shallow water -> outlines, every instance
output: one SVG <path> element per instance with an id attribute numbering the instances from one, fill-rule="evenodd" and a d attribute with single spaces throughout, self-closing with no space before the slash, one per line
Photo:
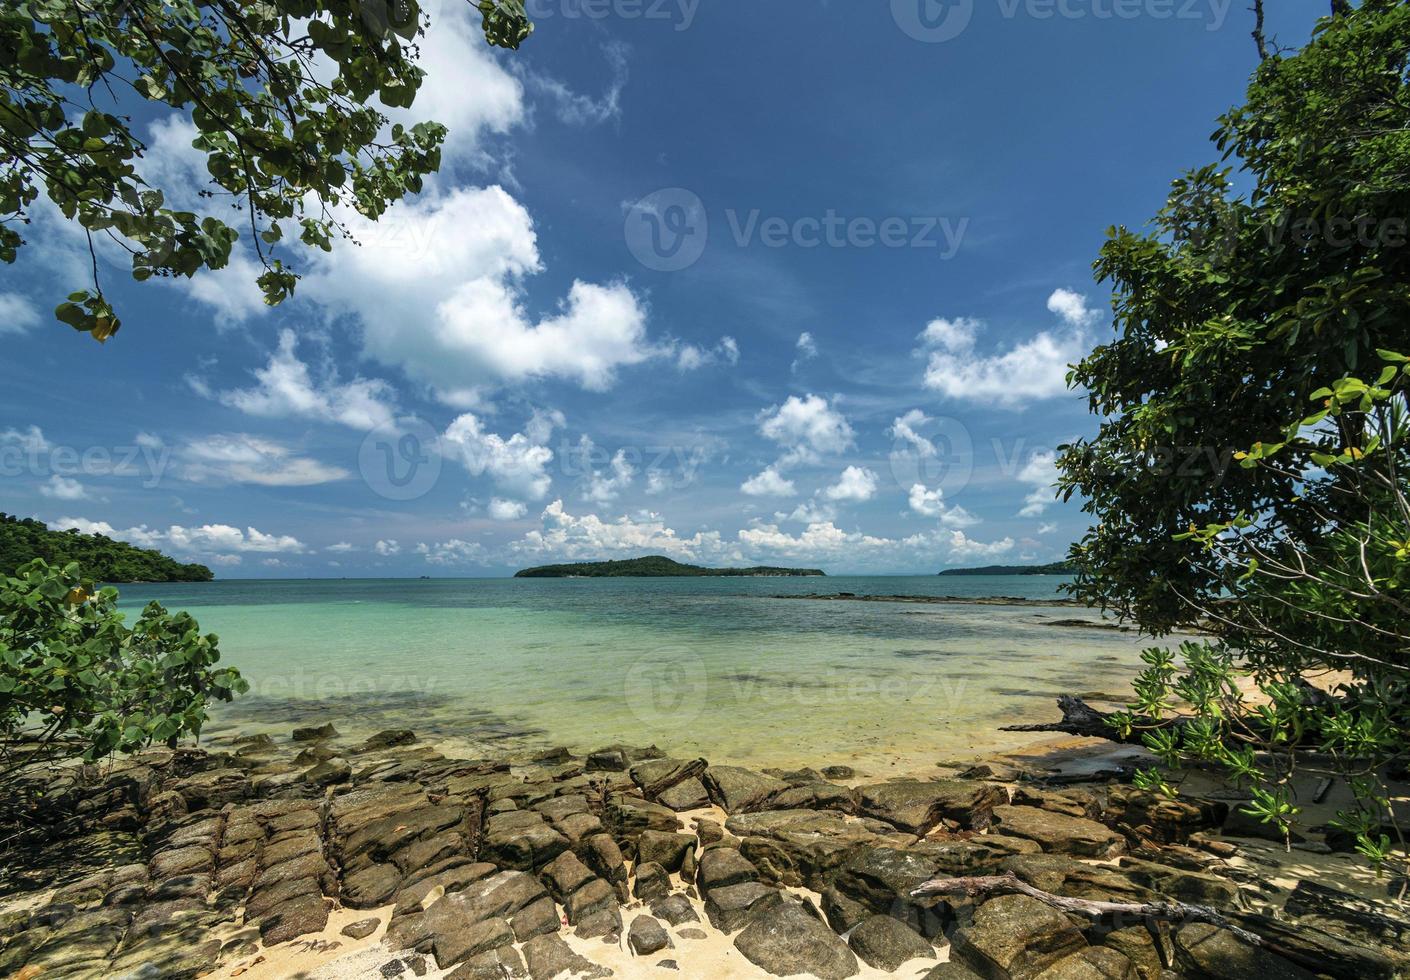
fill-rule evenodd
<path id="1" fill-rule="evenodd" d="M 896 765 L 908 770 L 1032 742 L 1033 736 L 1003 735 L 999 725 L 1055 718 L 1057 693 L 1123 696 L 1147 639 L 1109 630 L 1044 625 L 1054 619 L 1099 621 L 1095 612 L 1071 607 L 908 604 L 771 598 L 777 594 L 836 593 L 1057 598 L 1060 578 L 1035 576 L 953 577 L 898 577 L 609 579 L 247 580 L 122 587 L 122 607 L 134 611 L 151 598 L 194 613 L 205 630 L 219 633 L 225 662 L 239 667 L 251 683 L 251 693 L 215 710 L 207 734 L 217 738 L 234 730 L 284 733 L 294 725 L 330 719 L 348 736 L 394 726 L 445 739 L 476 754 L 558 743 L 584 750 L 615 741 L 654 742 L 668 751 L 757 766 L 846 763 L 877 773 Z"/>

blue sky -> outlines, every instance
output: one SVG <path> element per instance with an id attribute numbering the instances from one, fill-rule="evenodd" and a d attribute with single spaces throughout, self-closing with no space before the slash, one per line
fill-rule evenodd
<path id="1" fill-rule="evenodd" d="M 1086 525 L 1078 504 L 1052 501 L 1052 449 L 1095 428 L 1082 394 L 1064 390 L 1065 365 L 1110 333 L 1109 290 L 1091 281 L 1090 265 L 1110 224 L 1143 225 L 1180 171 L 1218 158 L 1208 139 L 1218 115 L 1239 101 L 1255 59 L 1246 4 L 1212 0 L 896 0 L 892 3 L 535 0 L 536 32 L 518 53 L 485 48 L 462 4 L 432 2 L 422 64 L 430 73 L 413 115 L 451 126 L 444 169 L 424 191 L 327 257 L 291 254 L 305 275 L 295 298 L 272 310 L 260 304 L 249 256 L 198 279 L 131 283 L 117 259 L 104 256 L 103 281 L 125 324 L 105 346 L 52 321 L 48 312 L 66 292 L 85 286 L 86 250 L 41 206 L 18 264 L 0 268 L 0 471 L 6 511 L 107 533 L 212 565 L 221 577 L 499 574 L 528 564 L 661 553 L 711 564 L 808 564 L 836 573 L 931 572 L 944 566 L 1057 560 Z M 187 119 L 149 114 L 149 167 L 179 194 L 202 185 Z M 1299 44 L 1326 4 L 1297 1 L 1270 10 L 1270 33 Z"/>

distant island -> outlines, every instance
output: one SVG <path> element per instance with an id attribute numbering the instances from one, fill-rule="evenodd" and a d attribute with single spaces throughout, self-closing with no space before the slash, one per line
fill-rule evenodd
<path id="1" fill-rule="evenodd" d="M 43 558 L 50 566 L 62 566 L 70 562 L 78 562 L 85 576 L 106 583 L 211 581 L 214 575 L 206 565 L 181 563 L 157 551 L 138 547 L 100 535 L 83 534 L 73 529 L 63 531 L 51 530 L 41 521 L 0 513 L 0 575 L 12 575 L 19 567 L 36 558 Z"/>
<path id="2" fill-rule="evenodd" d="M 1040 565 L 994 565 L 971 568 L 946 569 L 939 572 L 940 576 L 982 576 L 1005 575 L 1069 575 L 1076 574 L 1076 566 L 1068 560 Z"/>
<path id="3" fill-rule="evenodd" d="M 821 569 L 799 569 L 765 566 L 742 568 L 712 568 L 681 563 L 664 556 L 658 555 L 622 560 L 547 565 L 524 569 L 515 573 L 515 578 L 618 577 L 739 577 L 825 576 Z"/>

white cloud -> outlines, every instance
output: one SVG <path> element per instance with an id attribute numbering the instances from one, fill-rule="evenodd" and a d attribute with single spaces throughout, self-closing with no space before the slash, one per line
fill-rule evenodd
<path id="1" fill-rule="evenodd" d="M 270 418 L 301 417 L 337 423 L 360 429 L 372 429 L 391 423 L 394 416 L 390 386 L 383 381 L 358 378 L 342 384 L 333 376 L 315 383 L 308 367 L 296 354 L 296 336 L 293 330 L 281 330 L 278 348 L 272 353 L 266 366 L 253 372 L 258 382 L 256 387 L 224 392 L 220 397 L 221 401 L 248 414 Z"/>
<path id="2" fill-rule="evenodd" d="M 1035 517 L 1044 513 L 1048 507 L 1056 503 L 1056 491 L 1054 485 L 1058 479 L 1055 452 L 1042 450 L 1033 454 L 1018 473 L 1016 479 L 1020 482 L 1029 485 L 1033 488 L 1025 498 L 1024 505 L 1017 516 L 1026 517 Z"/>
<path id="3" fill-rule="evenodd" d="M 775 513 L 776 520 L 782 521 L 786 520 L 806 524 L 812 524 L 828 522 L 836 519 L 836 510 L 829 505 L 815 500 L 801 502 L 791 513 Z"/>
<path id="4" fill-rule="evenodd" d="M 53 499 L 69 501 L 83 499 L 88 495 L 86 489 L 80 481 L 62 476 L 56 473 L 51 475 L 49 480 L 39 486 L 39 491 L 43 496 Z"/>
<path id="5" fill-rule="evenodd" d="M 0 292 L 0 334 L 11 333 L 22 333 L 40 324 L 40 315 L 33 303 L 25 296 L 11 292 Z"/>
<path id="6" fill-rule="evenodd" d="M 962 530 L 952 530 L 948 538 L 949 558 L 953 560 L 965 560 L 977 558 L 990 558 L 1002 555 L 1012 550 L 1015 543 L 1010 536 L 993 542 L 981 542 L 968 538 Z"/>
<path id="7" fill-rule="evenodd" d="M 625 450 L 620 449 L 611 457 L 606 470 L 598 470 L 593 464 L 596 448 L 593 442 L 586 434 L 580 440 L 578 451 L 586 471 L 583 483 L 583 499 L 602 504 L 609 503 L 630 486 L 636 474 L 636 469 L 629 459 Z"/>
<path id="8" fill-rule="evenodd" d="M 804 331 L 798 337 L 795 346 L 796 356 L 791 365 L 791 370 L 796 372 L 803 362 L 817 357 L 819 352 L 815 340 L 810 332 Z"/>
<path id="9" fill-rule="evenodd" d="M 1086 329 L 1096 318 L 1096 313 L 1087 309 L 1084 296 L 1060 288 L 1048 299 L 1048 308 L 1064 321 L 1064 331 L 1044 330 L 1002 352 L 983 354 L 977 350 L 976 340 L 983 323 L 969 318 L 933 320 L 921 334 L 922 349 L 930 351 L 923 383 L 945 397 L 996 404 L 1005 407 L 1020 407 L 1034 401 L 1060 396 L 1068 392 L 1066 377 L 1068 365 L 1079 360 L 1091 348 Z"/>
<path id="10" fill-rule="evenodd" d="M 820 558 L 844 554 L 854 559 L 858 550 L 893 548 L 897 543 L 890 539 L 875 537 L 858 532 L 847 532 L 838 528 L 830 521 L 808 524 L 805 530 L 796 535 L 791 535 L 772 524 L 761 524 L 755 527 L 742 529 L 737 534 L 743 547 L 765 553 Z"/>
<path id="11" fill-rule="evenodd" d="M 605 521 L 594 514 L 575 516 L 565 511 L 561 500 L 555 500 L 540 514 L 544 527 L 529 532 L 519 541 L 510 545 L 510 551 L 517 555 L 551 556 L 556 560 L 574 560 L 617 554 L 639 555 L 657 553 L 698 561 L 731 560 L 737 556 L 723 548 L 718 532 L 701 532 L 683 538 L 656 513 L 646 512 L 634 517 L 624 515 L 615 521 Z"/>
<path id="12" fill-rule="evenodd" d="M 106 522 L 89 520 L 79 517 L 60 517 L 52 526 L 57 529 L 75 528 L 86 534 L 98 534 L 144 547 L 163 547 L 182 552 L 195 553 L 210 552 L 224 554 L 235 552 L 276 553 L 301 553 L 308 549 L 294 536 L 265 533 L 253 527 L 240 528 L 224 524 L 207 524 L 190 528 L 172 524 L 165 532 L 142 525 L 125 529 L 116 529 Z"/>
<path id="13" fill-rule="evenodd" d="M 524 434 L 533 445 L 547 445 L 555 429 L 566 427 L 566 418 L 560 410 L 548 410 L 534 409 L 524 428 Z"/>
<path id="14" fill-rule="evenodd" d="M 595 98 L 574 91 L 561 81 L 539 72 L 526 71 L 522 73 L 533 92 L 545 95 L 553 102 L 557 116 L 562 122 L 572 125 L 597 125 L 620 117 L 620 100 L 628 75 L 625 46 L 618 43 L 604 44 L 604 52 L 612 72 L 612 79 L 603 95 Z"/>
<path id="15" fill-rule="evenodd" d="M 919 409 L 913 409 L 894 420 L 889 434 L 899 443 L 906 443 L 911 447 L 915 454 L 923 458 L 930 458 L 937 456 L 937 448 L 931 440 L 917 432 L 916 428 L 932 420 Z"/>
<path id="16" fill-rule="evenodd" d="M 779 463 L 788 466 L 795 462 L 812 461 L 823 455 L 841 453 L 853 444 L 854 434 L 844 415 L 829 406 L 827 399 L 813 394 L 804 397 L 790 396 L 782 405 L 774 406 L 760 414 L 759 433 L 789 450 Z"/>
<path id="17" fill-rule="evenodd" d="M 386 557 L 393 556 L 399 553 L 401 549 L 397 540 L 393 539 L 379 539 L 374 545 L 374 550 L 376 554 Z"/>
<path id="18" fill-rule="evenodd" d="M 277 442 L 246 434 L 218 434 L 186 443 L 177 454 L 177 464 L 180 475 L 187 480 L 200 483 L 245 483 L 269 486 L 305 486 L 321 484 L 346 478 L 349 474 L 346 470 L 295 454 L 293 450 Z"/>
<path id="19" fill-rule="evenodd" d="M 552 430 L 552 421 L 537 416 L 530 426 L 534 437 L 517 432 L 507 440 L 497 434 L 484 431 L 480 421 L 474 414 L 465 413 L 452 422 L 441 439 L 442 451 L 448 456 L 458 459 L 472 476 L 488 475 L 502 491 L 520 497 L 535 500 L 541 499 L 548 493 L 552 477 L 545 469 L 554 457 L 552 450 L 538 443 L 536 439 L 546 439 Z"/>
<path id="20" fill-rule="evenodd" d="M 511 521 L 523 518 L 527 512 L 527 506 L 522 502 L 495 497 L 490 500 L 487 513 L 492 519 L 500 521 Z"/>
<path id="21" fill-rule="evenodd" d="M 939 488 L 931 490 L 920 484 L 913 484 L 908 495 L 910 509 L 926 517 L 938 518 L 941 524 L 952 527 L 968 527 L 981 522 L 961 506 L 946 504 L 943 499 L 943 491 Z"/>
<path id="22" fill-rule="evenodd" d="M 450 565 L 472 563 L 484 563 L 485 550 L 481 544 L 460 539 L 450 539 L 445 541 L 430 544 L 421 543 L 416 546 L 416 553 L 422 555 L 427 563 L 439 565 Z"/>
<path id="23" fill-rule="evenodd" d="M 1037 530 L 1037 534 L 1044 535 L 1051 534 L 1057 530 L 1057 526 L 1056 523 L 1050 522 L 1045 522 L 1040 524 Z"/>
<path id="24" fill-rule="evenodd" d="M 335 553 L 348 553 L 355 550 L 354 546 L 348 542 L 339 542 L 325 547 L 324 551 Z"/>
<path id="25" fill-rule="evenodd" d="M 36 425 L 30 425 L 27 429 L 21 430 L 9 427 L 0 433 L 0 445 L 17 445 L 27 455 L 36 455 L 48 452 L 52 447 L 40 428 Z"/>
<path id="26" fill-rule="evenodd" d="M 690 371 L 720 363 L 725 363 L 732 366 L 739 362 L 739 348 L 735 338 L 725 335 L 714 348 L 708 349 L 691 344 L 681 344 L 675 348 L 675 356 L 678 369 L 682 371 Z"/>
<path id="27" fill-rule="evenodd" d="M 771 496 L 782 497 L 795 495 L 796 491 L 794 483 L 780 474 L 775 466 L 771 465 L 743 482 L 740 487 L 741 492 L 750 496 Z"/>
<path id="28" fill-rule="evenodd" d="M 822 491 L 824 497 L 833 501 L 867 501 L 875 495 L 878 485 L 878 478 L 875 472 L 867 468 L 855 466 L 848 466 L 841 475 L 837 483 Z"/>

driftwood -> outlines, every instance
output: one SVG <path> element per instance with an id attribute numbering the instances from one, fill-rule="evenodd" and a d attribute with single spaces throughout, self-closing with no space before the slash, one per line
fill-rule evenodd
<path id="1" fill-rule="evenodd" d="M 1204 923 L 1226 930 L 1249 945 L 1262 948 L 1318 974 L 1350 980 L 1388 980 L 1399 975 L 1400 965 L 1382 953 L 1304 924 L 1280 922 L 1266 916 L 1245 912 L 1234 912 L 1227 916 L 1207 906 L 1171 901 L 1141 903 L 1089 900 L 1057 895 L 1035 888 L 1010 872 L 1002 875 L 931 879 L 910 892 L 913 897 L 953 894 L 976 898 L 1005 894 L 1024 894 L 1062 912 L 1078 915 L 1096 921 L 1108 916 L 1142 919 L 1150 931 L 1161 921 L 1179 924 Z"/>

